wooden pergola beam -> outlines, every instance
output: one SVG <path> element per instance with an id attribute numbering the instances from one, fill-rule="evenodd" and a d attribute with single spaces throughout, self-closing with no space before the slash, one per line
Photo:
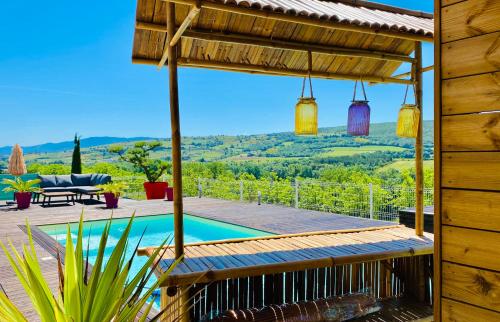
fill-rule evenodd
<path id="1" fill-rule="evenodd" d="M 178 58 L 177 63 L 183 66 L 199 68 L 205 68 L 230 71 L 235 71 L 256 74 L 283 76 L 304 77 L 308 75 L 308 70 L 285 69 L 260 65 L 253 65 L 237 63 L 231 63 L 212 61 L 197 60 L 184 58 Z M 362 79 L 364 81 L 378 83 L 413 84 L 413 81 L 409 79 L 399 79 L 391 77 L 368 76 L 362 75 L 344 74 L 316 71 L 312 71 L 310 75 L 315 78 L 346 80 L 358 80 Z M 145 59 L 139 58 L 133 58 L 132 62 L 136 64 L 158 65 L 158 60 Z"/>
<path id="2" fill-rule="evenodd" d="M 331 29 L 358 32 L 368 34 L 373 34 L 402 39 L 418 41 L 433 42 L 433 37 L 425 35 L 405 33 L 394 30 L 389 30 L 377 29 L 365 26 L 346 24 L 332 21 L 328 21 L 299 16 L 288 15 L 283 13 L 279 13 L 261 10 L 211 2 L 203 0 L 199 1 L 195 0 L 163 0 L 168 2 L 186 5 L 196 5 L 196 2 L 200 4 L 202 8 L 221 11 L 250 16 L 276 20 L 312 26 Z"/>
<path id="3" fill-rule="evenodd" d="M 169 46 L 172 47 L 176 45 L 182 36 L 185 30 L 188 28 L 199 13 L 201 8 L 198 2 L 195 6 L 193 6 L 181 25 L 179 27 L 169 42 L 167 48 L 164 49 L 161 59 L 158 65 L 158 69 L 160 69 L 164 66 L 166 61 L 167 61 L 168 57 Z M 162 26 L 167 33 L 168 26 Z"/>
<path id="4" fill-rule="evenodd" d="M 403 73 L 395 75 L 394 75 L 391 77 L 398 78 L 402 78 L 407 77 L 412 75 L 412 74 L 411 70 L 410 72 Z M 434 69 L 434 66 L 432 65 L 430 66 L 425 67 L 420 71 L 425 72 L 430 71 Z"/>
<path id="5" fill-rule="evenodd" d="M 277 49 L 306 52 L 339 56 L 356 57 L 385 60 L 389 61 L 406 62 L 411 63 L 415 60 L 409 56 L 373 50 L 352 48 L 346 48 L 335 46 L 329 46 L 303 43 L 294 41 L 278 40 L 240 34 L 217 32 L 213 32 L 208 30 L 198 29 L 191 29 L 183 31 L 182 37 L 211 41 L 263 47 Z M 136 28 L 138 29 L 162 32 L 166 32 L 166 27 L 162 25 L 158 24 L 142 22 L 136 22 Z M 176 33 L 177 36 L 182 25 Z"/>
<path id="6" fill-rule="evenodd" d="M 412 71 L 408 72 L 407 72 L 391 76 L 394 78 L 402 79 L 409 76 L 412 76 Z M 430 66 L 429 66 L 422 68 L 422 72 L 426 72 L 429 71 L 434 70 L 434 66 L 432 65 Z M 376 85 L 380 83 L 370 82 L 369 85 Z"/>
<path id="7" fill-rule="evenodd" d="M 183 34 L 186 30 L 191 24 L 193 20 L 197 17 L 201 9 L 199 4 L 195 5 L 197 6 L 192 7 L 190 11 L 182 23 L 177 30 L 172 39 L 170 42 L 170 46 L 175 46 Z"/>

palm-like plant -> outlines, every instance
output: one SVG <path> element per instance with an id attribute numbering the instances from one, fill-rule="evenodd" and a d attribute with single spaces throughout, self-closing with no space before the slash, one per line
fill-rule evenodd
<path id="1" fill-rule="evenodd" d="M 25 181 L 19 177 L 18 177 L 14 179 L 16 180 L 8 179 L 3 179 L 2 184 L 6 185 L 8 186 L 2 190 L 5 192 L 36 192 L 40 190 L 36 185 L 40 183 L 40 180 L 38 179 L 29 180 Z"/>
<path id="2" fill-rule="evenodd" d="M 98 185 L 95 187 L 101 189 L 99 193 L 112 193 L 115 197 L 119 197 L 127 188 L 128 190 L 128 185 L 123 182 L 113 182 L 101 185 Z"/>
<path id="3" fill-rule="evenodd" d="M 111 221 L 106 224 L 101 237 L 97 256 L 94 266 L 90 268 L 88 262 L 88 244 L 84 258 L 83 243 L 83 216 L 80 220 L 75 249 L 69 227 L 67 233 L 66 246 L 63 265 L 61 257 L 58 255 L 59 281 L 59 290 L 57 299 L 52 293 L 46 281 L 42 275 L 34 245 L 32 235 L 28 224 L 29 247 L 23 245 L 23 255 L 19 253 L 9 240 L 11 253 L 4 244 L 0 243 L 16 275 L 23 286 L 42 322 L 70 322 L 88 321 L 92 322 L 145 321 L 147 316 L 150 312 L 154 302 L 146 304 L 156 288 L 165 280 L 172 269 L 177 265 L 181 258 L 174 262 L 164 274 L 147 290 L 145 286 L 159 262 L 155 260 L 170 238 L 169 236 L 153 254 L 135 276 L 129 276 L 134 257 L 142 237 L 137 245 L 131 258 L 126 258 L 127 241 L 133 221 L 132 217 L 107 262 L 104 264 L 104 252 L 110 231 Z M 0 291 L 0 321 L 15 322 L 28 321 L 21 312 L 9 299 L 4 293 Z M 153 320 L 160 317 L 161 311 Z"/>

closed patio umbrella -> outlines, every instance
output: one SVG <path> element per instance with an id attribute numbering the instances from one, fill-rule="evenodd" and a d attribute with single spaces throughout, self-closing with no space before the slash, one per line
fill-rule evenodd
<path id="1" fill-rule="evenodd" d="M 23 155 L 23 152 L 21 148 L 17 143 L 12 149 L 12 153 L 9 159 L 9 163 L 8 168 L 9 173 L 15 176 L 20 176 L 27 173 L 27 171 Z"/>

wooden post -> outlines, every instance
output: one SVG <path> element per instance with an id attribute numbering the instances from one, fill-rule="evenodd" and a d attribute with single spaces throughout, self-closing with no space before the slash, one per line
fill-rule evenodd
<path id="1" fill-rule="evenodd" d="M 172 46 L 168 45 L 167 53 L 168 59 L 169 81 L 170 102 L 172 153 L 173 182 L 174 186 L 174 231 L 175 253 L 176 258 L 181 257 L 184 253 L 183 224 L 183 201 L 182 178 L 181 151 L 180 119 L 179 110 L 178 82 L 177 59 L 177 51 L 179 43 Z M 189 295 L 186 288 L 180 288 L 178 291 L 180 297 L 178 306 L 176 312 L 181 315 L 179 321 L 189 321 L 188 304 Z M 175 33 L 175 4 L 170 1 L 167 5 L 167 43 L 170 44 Z M 162 304 L 166 303 L 168 299 L 163 299 Z"/>
<path id="2" fill-rule="evenodd" d="M 423 236 L 424 217 L 423 213 L 424 203 L 423 196 L 424 198 L 423 165 L 423 95 L 422 84 L 423 80 L 422 78 L 423 74 L 422 65 L 422 47 L 421 43 L 417 41 L 415 44 L 415 61 L 413 71 L 414 69 L 415 91 L 415 100 L 416 104 L 420 110 L 420 115 L 418 131 L 415 145 L 416 175 L 416 204 L 415 227 L 416 235 Z"/>
<path id="3" fill-rule="evenodd" d="M 175 253 L 177 258 L 183 255 L 184 251 L 183 246 L 183 212 L 182 189 L 181 145 L 179 107 L 178 88 L 177 57 L 177 45 L 173 46 L 168 46 L 168 59 L 169 81 L 170 103 L 172 151 L 173 176 L 174 190 L 174 231 Z M 167 5 L 167 43 L 170 43 L 175 33 L 175 4 L 170 2 Z"/>

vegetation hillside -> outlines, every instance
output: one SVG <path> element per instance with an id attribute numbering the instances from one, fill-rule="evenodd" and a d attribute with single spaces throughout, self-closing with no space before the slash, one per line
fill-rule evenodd
<path id="1" fill-rule="evenodd" d="M 332 169 L 345 168 L 353 168 L 370 176 L 382 177 L 386 181 L 402 181 L 401 176 L 394 174 L 404 172 L 411 173 L 414 164 L 411 160 L 414 156 L 413 140 L 398 138 L 395 134 L 395 123 L 380 123 L 371 125 L 369 137 L 352 137 L 347 135 L 345 127 L 321 128 L 317 137 L 299 137 L 290 132 L 251 135 L 188 137 L 183 138 L 182 153 L 185 164 L 184 171 L 190 175 L 217 178 L 223 176 L 260 178 L 273 176 L 279 179 L 289 179 L 297 177 L 308 178 L 318 178 L 337 181 L 342 174 L 334 174 Z M 83 138 L 81 151 L 83 164 L 88 170 L 114 173 L 116 175 L 133 175 L 136 169 L 119 161 L 116 156 L 108 152 L 109 147 L 117 142 L 127 148 L 133 146 L 136 140 L 111 138 L 110 143 L 103 139 L 94 138 L 94 142 L 101 142 L 106 144 L 85 147 Z M 67 173 L 71 160 L 72 147 L 62 151 L 50 152 L 30 153 L 30 148 L 24 148 L 28 152 L 25 157 L 31 172 L 54 173 Z M 424 126 L 424 159 L 429 160 L 433 159 L 433 121 L 425 121 Z M 163 146 L 153 153 L 154 157 L 170 161 L 170 139 L 163 139 Z M 0 169 L 6 168 L 7 156 L 0 156 Z M 433 168 L 426 167 L 430 172 Z"/>

